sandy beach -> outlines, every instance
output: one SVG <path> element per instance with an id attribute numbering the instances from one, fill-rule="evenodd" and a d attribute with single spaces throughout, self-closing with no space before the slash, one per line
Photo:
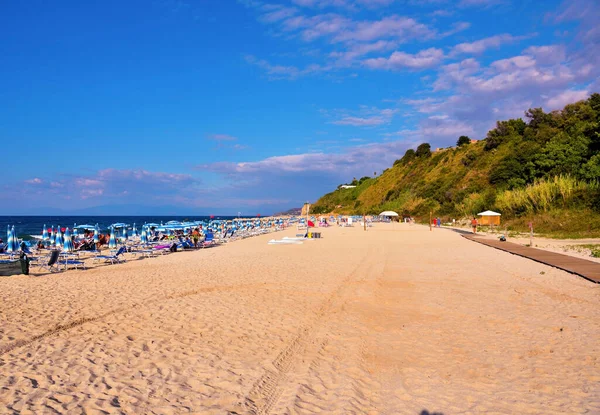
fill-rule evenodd
<path id="1" fill-rule="evenodd" d="M 20 276 L 0 279 L 0 413 L 5 414 L 416 414 L 600 414 L 600 286 L 571 274 L 469 241 L 452 231 L 405 224 L 379 224 L 365 232 L 361 227 L 322 229 L 323 238 L 296 245 L 266 245 L 273 235 L 265 235 L 209 249 L 128 262 L 124 264 L 41 276 Z M 289 229 L 275 236 L 294 236 L 296 229 Z"/>

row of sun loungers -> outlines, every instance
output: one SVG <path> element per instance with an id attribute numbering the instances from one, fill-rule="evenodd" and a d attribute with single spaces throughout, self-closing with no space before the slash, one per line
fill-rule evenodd
<path id="1" fill-rule="evenodd" d="M 109 254 L 104 254 L 99 251 L 87 250 L 71 252 L 62 252 L 58 250 L 51 250 L 46 254 L 42 251 L 28 252 L 31 265 L 35 270 L 51 272 L 56 272 L 69 269 L 86 269 L 86 264 L 108 264 L 112 265 L 122 263 L 126 261 L 125 255 L 140 258 L 149 258 L 169 254 L 175 251 L 185 251 L 215 247 L 230 241 L 270 233 L 274 229 L 247 229 L 238 231 L 228 230 L 218 234 L 207 233 L 204 240 L 198 242 L 198 246 L 195 246 L 192 240 L 188 238 L 169 239 L 143 244 L 138 241 L 132 240 L 126 242 L 117 249 L 111 250 Z"/>

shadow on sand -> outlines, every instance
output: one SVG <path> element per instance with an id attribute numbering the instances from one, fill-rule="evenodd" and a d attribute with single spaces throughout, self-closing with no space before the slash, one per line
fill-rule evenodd
<path id="1" fill-rule="evenodd" d="M 439 412 L 430 412 L 427 410 L 423 410 L 418 414 L 421 415 L 443 415 L 443 413 Z"/>

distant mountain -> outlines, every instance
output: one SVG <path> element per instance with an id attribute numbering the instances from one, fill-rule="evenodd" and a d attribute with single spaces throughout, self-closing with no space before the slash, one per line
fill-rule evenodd
<path id="1" fill-rule="evenodd" d="M 283 212 L 275 213 L 274 216 L 282 216 L 286 215 L 291 216 L 297 216 L 301 214 L 302 208 L 293 208 Z"/>

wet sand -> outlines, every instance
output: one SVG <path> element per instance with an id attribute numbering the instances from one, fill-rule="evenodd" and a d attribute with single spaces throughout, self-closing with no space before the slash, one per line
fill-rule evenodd
<path id="1" fill-rule="evenodd" d="M 295 230 L 238 241 L 222 247 L 139 260 L 117 265 L 36 277 L 20 276 L 0 279 L 0 413 L 39 414 L 188 414 L 419 414 L 423 413 L 464 414 L 551 414 L 600 413 L 600 286 L 559 270 L 474 243 L 449 230 L 399 224 L 379 224 L 365 232 L 359 227 L 322 229 L 323 238 L 296 245 L 266 245 L 269 238 L 295 235 Z"/>

